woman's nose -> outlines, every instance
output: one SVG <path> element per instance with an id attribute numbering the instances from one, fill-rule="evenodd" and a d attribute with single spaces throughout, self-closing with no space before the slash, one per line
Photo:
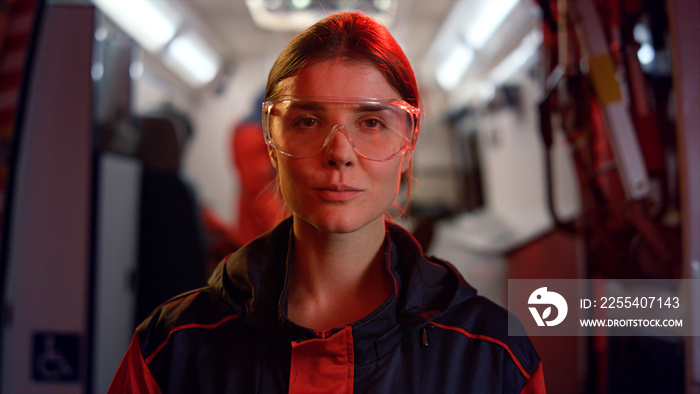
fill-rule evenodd
<path id="1" fill-rule="evenodd" d="M 357 156 L 353 146 L 351 138 L 343 126 L 336 126 L 332 131 L 328 141 L 324 149 L 324 161 L 326 164 L 340 168 L 345 166 L 349 167 L 355 164 L 357 160 Z"/>

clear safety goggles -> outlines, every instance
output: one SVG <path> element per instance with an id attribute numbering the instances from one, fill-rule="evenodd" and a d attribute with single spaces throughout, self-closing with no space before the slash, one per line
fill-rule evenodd
<path id="1" fill-rule="evenodd" d="M 313 155 L 324 149 L 338 131 L 343 133 L 358 155 L 373 161 L 387 161 L 415 148 L 421 120 L 421 110 L 401 100 L 355 99 L 332 97 L 316 97 L 284 96 L 263 103 L 262 119 L 264 136 L 266 143 L 281 153 L 293 157 L 305 157 Z"/>

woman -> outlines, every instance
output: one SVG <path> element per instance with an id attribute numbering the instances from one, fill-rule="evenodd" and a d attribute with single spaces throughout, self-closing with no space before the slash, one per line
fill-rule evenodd
<path id="1" fill-rule="evenodd" d="M 270 71 L 263 110 L 264 133 L 273 166 L 277 169 L 279 190 L 292 215 L 280 225 L 222 261 L 206 287 L 184 294 L 165 303 L 139 326 L 109 392 L 156 392 L 189 393 L 242 392 L 347 393 L 544 392 L 544 383 L 539 358 L 527 337 L 508 337 L 507 312 L 479 295 L 449 263 L 426 257 L 410 234 L 384 218 L 397 196 L 401 181 L 410 178 L 411 158 L 420 125 L 420 100 L 414 75 L 402 50 L 383 26 L 360 13 L 338 13 L 324 19 L 296 37 L 281 54 Z"/>

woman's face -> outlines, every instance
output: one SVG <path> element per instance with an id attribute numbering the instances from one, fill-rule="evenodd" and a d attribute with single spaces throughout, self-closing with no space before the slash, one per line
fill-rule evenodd
<path id="1" fill-rule="evenodd" d="M 296 217 L 322 231 L 336 233 L 350 233 L 370 227 L 383 228 L 383 215 L 393 204 L 399 189 L 401 174 L 409 165 L 411 153 L 383 162 L 367 160 L 356 153 L 344 133 L 336 131 L 325 148 L 315 155 L 301 158 L 290 157 L 279 153 L 274 148 L 268 148 L 273 165 L 277 168 L 281 192 L 285 201 Z M 312 64 L 293 76 L 282 81 L 278 86 L 278 95 L 311 96 L 329 96 L 355 98 L 401 99 L 400 95 L 388 83 L 378 69 L 368 64 L 334 59 Z M 343 113 L 337 114 L 338 123 L 342 123 Z"/>

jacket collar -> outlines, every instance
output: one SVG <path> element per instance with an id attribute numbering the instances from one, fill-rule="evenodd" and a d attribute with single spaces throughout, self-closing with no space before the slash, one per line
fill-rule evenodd
<path id="1" fill-rule="evenodd" d="M 285 318 L 285 293 L 288 263 L 293 249 L 292 218 L 288 218 L 270 231 L 240 249 L 222 261 L 209 280 L 210 286 L 219 291 L 232 307 L 234 312 L 248 322 L 284 340 L 298 340 L 315 336 L 316 332 L 294 324 Z M 451 264 L 434 258 L 426 258 L 418 243 L 406 230 L 392 223 L 386 223 L 386 241 L 384 246 L 395 285 L 395 291 L 383 305 L 370 315 L 352 324 L 355 337 L 362 335 L 377 338 L 389 331 L 399 323 L 408 323 L 417 327 L 424 325 L 450 308 L 476 295 L 476 290 L 469 285 Z"/>

